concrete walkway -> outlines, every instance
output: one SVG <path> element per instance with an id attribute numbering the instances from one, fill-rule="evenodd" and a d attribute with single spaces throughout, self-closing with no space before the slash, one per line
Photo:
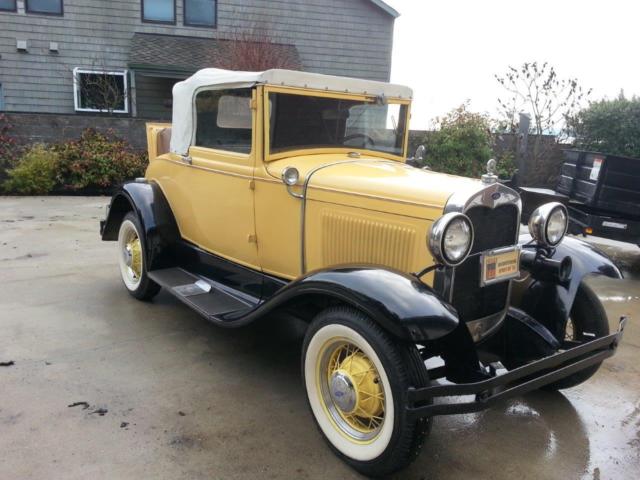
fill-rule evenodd
<path id="1" fill-rule="evenodd" d="M 127 295 L 119 277 L 114 243 L 100 242 L 97 221 L 102 217 L 107 198 L 0 198 L 0 362 L 15 361 L 14 366 L 0 367 L 0 479 L 250 479 L 361 478 L 335 457 L 317 431 L 307 407 L 299 373 L 300 332 L 292 325 L 258 325 L 231 331 L 214 327 L 163 292 L 151 303 L 141 303 Z M 432 434 L 415 464 L 397 478 L 416 479 L 638 479 L 640 466 L 640 279 L 633 277 L 622 282 L 598 279 L 591 284 L 604 301 L 613 326 L 620 314 L 634 314 L 621 349 L 590 382 L 563 394 L 534 393 L 482 413 L 435 419 Z M 640 248 L 622 254 L 631 267 L 638 264 Z"/>

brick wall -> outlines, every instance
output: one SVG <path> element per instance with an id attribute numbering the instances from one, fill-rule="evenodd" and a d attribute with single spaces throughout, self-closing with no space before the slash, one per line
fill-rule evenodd
<path id="1" fill-rule="evenodd" d="M 90 116 L 70 114 L 5 113 L 12 127 L 10 134 L 21 144 L 28 144 L 41 142 L 49 144 L 69 140 L 74 140 L 79 138 L 83 130 L 90 128 L 103 132 L 111 130 L 119 137 L 128 141 L 134 148 L 147 150 L 146 140 L 145 123 L 151 120 L 137 118 L 106 116 Z"/>

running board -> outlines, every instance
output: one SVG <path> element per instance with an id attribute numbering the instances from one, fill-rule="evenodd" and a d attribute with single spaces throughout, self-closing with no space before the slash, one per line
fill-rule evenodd
<path id="1" fill-rule="evenodd" d="M 207 278 L 193 274 L 181 268 L 168 268 L 148 272 L 149 278 L 160 285 L 177 298 L 207 319 L 215 323 L 228 325 L 234 322 L 228 318 L 240 318 L 258 305 L 257 301 L 229 289 Z"/>

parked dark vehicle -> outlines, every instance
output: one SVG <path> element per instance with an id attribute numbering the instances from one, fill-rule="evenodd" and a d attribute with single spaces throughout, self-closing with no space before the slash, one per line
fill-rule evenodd
<path id="1" fill-rule="evenodd" d="M 531 188 L 521 188 L 523 200 L 523 219 L 527 219 L 529 214 L 541 204 L 551 201 L 557 201 L 566 204 L 570 215 L 569 234 L 593 235 L 636 244 L 640 246 L 640 159 L 576 150 L 564 150 L 565 159 L 558 184 L 555 190 Z"/>

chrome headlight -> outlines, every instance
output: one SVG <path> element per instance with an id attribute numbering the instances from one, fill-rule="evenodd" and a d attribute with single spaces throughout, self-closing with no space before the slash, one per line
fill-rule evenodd
<path id="1" fill-rule="evenodd" d="M 428 246 L 433 256 L 438 262 L 448 266 L 456 266 L 462 263 L 468 256 L 471 250 L 473 243 L 473 227 L 469 218 L 465 214 L 451 212 L 444 215 L 433 224 L 428 239 Z"/>
<path id="2" fill-rule="evenodd" d="M 551 202 L 538 207 L 531 215 L 528 226 L 531 236 L 539 243 L 545 246 L 552 247 L 558 245 L 564 237 L 568 228 L 568 213 L 566 207 L 562 204 L 558 202 Z"/>

